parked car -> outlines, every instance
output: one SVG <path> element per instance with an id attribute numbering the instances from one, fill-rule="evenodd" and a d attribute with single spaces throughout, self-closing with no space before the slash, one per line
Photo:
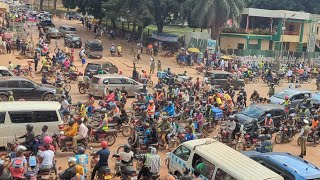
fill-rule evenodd
<path id="1" fill-rule="evenodd" d="M 0 100 L 3 101 L 7 101 L 8 99 L 8 91 L 12 91 L 13 95 L 16 100 L 20 99 L 29 100 L 36 100 L 51 101 L 55 98 L 56 88 L 50 85 L 44 85 L 38 84 L 35 82 L 25 78 L 14 76 L 10 76 L 12 77 L 1 77 L 0 80 Z"/>
<path id="2" fill-rule="evenodd" d="M 82 41 L 80 36 L 73 34 L 67 34 L 64 39 L 64 43 L 66 47 L 67 46 L 71 48 L 81 48 L 82 46 Z"/>
<path id="3" fill-rule="evenodd" d="M 42 27 L 45 31 L 46 28 L 56 27 L 55 26 L 52 22 L 51 19 L 47 19 L 45 20 L 41 20 L 38 24 L 38 29 L 40 30 Z"/>
<path id="4" fill-rule="evenodd" d="M 68 19 L 69 20 L 77 19 L 76 18 L 76 13 L 74 12 L 68 12 L 67 11 L 66 16 Z"/>
<path id="5" fill-rule="evenodd" d="M 118 73 L 118 69 L 115 65 L 110 62 L 104 61 L 94 61 L 96 62 L 92 62 L 88 63 L 85 69 L 84 74 L 90 77 L 94 76 L 92 75 L 97 75 L 100 70 L 104 71 L 106 73 L 112 74 L 116 74 Z"/>
<path id="6" fill-rule="evenodd" d="M 274 172 L 280 175 L 286 180 L 300 180 L 315 179 L 319 179 L 320 177 L 320 169 L 314 165 L 307 161 L 289 153 L 281 152 L 260 153 L 255 151 L 246 151 L 241 153 L 243 153 L 243 154 L 259 163 L 268 168 Z"/>
<path id="7" fill-rule="evenodd" d="M 285 118 L 285 114 L 284 107 L 280 105 L 268 104 L 251 104 L 251 105 L 245 108 L 245 109 L 238 113 L 236 115 L 238 119 L 241 124 L 244 124 L 245 127 L 252 123 L 253 118 L 254 119 L 257 119 L 259 124 L 262 125 L 264 124 L 265 116 L 270 113 L 272 117 L 275 127 L 279 127 L 281 123 Z"/>
<path id="8" fill-rule="evenodd" d="M 85 41 L 85 52 L 86 54 L 89 58 L 93 57 L 100 58 L 98 59 L 102 58 L 103 54 L 103 44 L 102 46 L 101 41 L 95 39 L 93 40 L 89 40 Z"/>
<path id="9" fill-rule="evenodd" d="M 59 30 L 63 37 L 67 36 L 65 35 L 68 34 L 76 34 L 77 33 L 76 28 L 72 26 L 63 25 L 59 27 Z"/>
<path id="10" fill-rule="evenodd" d="M 135 93 L 137 93 L 143 89 L 143 84 L 140 83 L 128 77 L 123 76 L 115 74 L 106 74 L 102 75 L 94 75 L 91 80 L 88 91 L 93 93 L 94 95 L 95 96 L 100 97 L 104 97 L 107 93 L 107 88 L 113 90 L 117 88 L 121 89 L 124 86 L 128 93 L 128 96 L 133 97 L 131 96 L 135 96 Z"/>
<path id="11" fill-rule="evenodd" d="M 281 104 L 285 101 L 285 97 L 288 96 L 290 101 L 291 101 L 291 105 L 290 108 L 294 108 L 303 100 L 311 97 L 311 91 L 306 90 L 290 89 L 285 89 L 273 95 L 270 99 L 271 103 L 274 104 Z"/>
<path id="12" fill-rule="evenodd" d="M 61 34 L 58 29 L 54 28 L 48 28 L 46 32 L 46 38 L 48 39 L 52 39 L 52 38 L 56 39 L 61 37 Z"/>
<path id="13" fill-rule="evenodd" d="M 225 71 L 218 71 L 214 70 L 212 71 L 208 71 L 205 73 L 205 77 L 210 77 L 214 78 L 217 84 L 221 86 L 221 88 L 226 89 L 230 88 L 228 87 L 227 86 L 227 82 L 228 78 L 231 78 L 231 86 L 233 86 L 236 90 L 239 89 L 241 88 L 239 87 L 245 87 L 245 84 L 243 79 L 239 79 L 232 75 L 233 74 Z"/>
<path id="14" fill-rule="evenodd" d="M 8 70 L 8 68 L 4 66 L 0 66 L 0 77 L 3 76 L 3 77 L 10 76 L 15 76 L 15 75 L 12 71 Z"/>

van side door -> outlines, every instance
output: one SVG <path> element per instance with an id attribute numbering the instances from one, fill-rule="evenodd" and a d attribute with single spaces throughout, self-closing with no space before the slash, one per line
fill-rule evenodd
<path id="1" fill-rule="evenodd" d="M 9 132 L 11 132 L 6 129 L 10 128 L 7 126 L 10 126 L 10 122 L 9 124 L 7 120 L 6 122 L 6 114 L 8 113 L 4 112 L 0 112 L 0 147 L 5 147 L 7 142 L 11 142 L 13 140 L 9 138 L 10 133 L 9 135 Z"/>
<path id="2" fill-rule="evenodd" d="M 10 123 L 11 123 L 9 131 L 10 133 L 9 135 L 14 138 L 14 136 L 16 136 L 18 137 L 23 135 L 26 134 L 26 125 L 29 124 L 33 124 L 33 115 L 32 111 L 10 111 L 9 110 L 7 118 L 12 122 L 7 122 Z"/>
<path id="3" fill-rule="evenodd" d="M 182 175 L 186 165 L 188 168 L 188 163 L 187 163 L 189 159 L 191 152 L 191 150 L 185 146 L 181 145 L 175 149 L 171 154 L 170 152 L 170 162 L 168 162 L 169 164 L 169 170 L 172 174 L 173 173 L 177 171 L 181 173 L 181 175 Z"/>

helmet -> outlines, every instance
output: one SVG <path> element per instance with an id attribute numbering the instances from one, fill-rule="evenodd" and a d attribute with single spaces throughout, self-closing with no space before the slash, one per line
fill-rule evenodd
<path id="1" fill-rule="evenodd" d="M 33 130 L 33 126 L 31 124 L 27 124 L 26 127 L 27 131 L 32 131 Z"/>
<path id="2" fill-rule="evenodd" d="M 257 90 L 254 90 L 254 93 L 257 93 Z"/>
<path id="3" fill-rule="evenodd" d="M 26 151 L 28 149 L 26 147 L 22 145 L 18 145 L 16 149 L 18 151 Z"/>
<path id="4" fill-rule="evenodd" d="M 77 159 L 74 157 L 69 157 L 68 160 L 69 165 L 70 164 L 75 164 L 73 165 L 77 164 Z"/>
<path id="5" fill-rule="evenodd" d="M 285 100 L 288 100 L 289 98 L 289 96 L 285 96 Z"/>
<path id="6" fill-rule="evenodd" d="M 108 142 L 106 141 L 102 141 L 101 144 L 102 149 L 103 148 L 107 148 L 108 146 Z"/>
<path id="7" fill-rule="evenodd" d="M 306 124 L 309 124 L 309 121 L 306 119 L 305 119 L 302 121 Z"/>
<path id="8" fill-rule="evenodd" d="M 271 116 L 270 112 L 269 114 L 266 115 L 267 118 L 270 118 Z"/>
<path id="9" fill-rule="evenodd" d="M 75 123 L 75 121 L 71 119 L 68 121 L 68 125 L 71 126 Z"/>
<path id="10" fill-rule="evenodd" d="M 13 95 L 13 92 L 12 91 L 8 91 L 8 93 L 9 95 Z"/>
<path id="11" fill-rule="evenodd" d="M 85 153 L 85 149 L 83 147 L 79 146 L 78 145 L 77 153 L 80 154 L 84 154 Z"/>
<path id="12" fill-rule="evenodd" d="M 239 96 L 243 96 L 243 93 L 239 93 Z"/>
<path id="13" fill-rule="evenodd" d="M 154 147 L 153 146 L 149 146 L 148 148 L 148 152 L 151 153 L 151 151 Z"/>
<path id="14" fill-rule="evenodd" d="M 252 120 L 253 125 L 254 124 L 258 124 L 256 123 L 258 122 L 256 118 Z"/>
<path id="15" fill-rule="evenodd" d="M 43 138 L 43 142 L 47 144 L 51 144 L 53 140 L 51 136 L 46 136 Z"/>
<path id="16" fill-rule="evenodd" d="M 154 103 L 154 100 L 150 99 L 152 100 L 149 100 L 149 103 L 152 104 Z"/>
<path id="17" fill-rule="evenodd" d="M 129 153 L 131 150 L 131 146 L 129 144 L 125 144 L 124 147 L 124 152 Z"/>
<path id="18" fill-rule="evenodd" d="M 318 120 L 318 115 L 314 115 L 314 119 L 317 120 Z"/>
<path id="19" fill-rule="evenodd" d="M 77 106 L 80 107 L 82 106 L 82 102 L 78 101 Z"/>

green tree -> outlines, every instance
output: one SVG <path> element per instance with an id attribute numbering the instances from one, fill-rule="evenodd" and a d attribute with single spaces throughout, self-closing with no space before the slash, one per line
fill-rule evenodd
<path id="1" fill-rule="evenodd" d="M 67 8 L 67 11 L 69 11 L 69 9 L 75 9 L 77 6 L 77 0 L 62 0 L 62 3 L 65 8 Z M 56 0 L 54 1 L 56 2 Z M 55 4 L 56 7 L 56 3 Z"/>
<path id="2" fill-rule="evenodd" d="M 242 0 L 198 0 L 197 3 L 193 9 L 191 13 L 191 21 L 195 25 L 199 27 L 203 27 L 210 28 L 211 32 L 211 38 L 214 39 L 218 39 L 219 34 L 222 27 L 224 26 L 228 19 L 233 19 L 234 21 L 238 21 L 241 16 L 241 13 L 243 9 L 244 5 L 244 1 Z"/>

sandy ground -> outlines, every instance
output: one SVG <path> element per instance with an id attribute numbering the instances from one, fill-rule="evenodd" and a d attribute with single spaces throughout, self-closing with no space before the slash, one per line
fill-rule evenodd
<path id="1" fill-rule="evenodd" d="M 131 76 L 132 74 L 132 68 L 133 56 L 129 55 L 130 51 L 130 45 L 124 41 L 108 41 L 106 37 L 102 37 L 102 41 L 104 46 L 104 55 L 103 60 L 112 62 L 121 70 L 123 71 L 124 75 Z M 187 71 L 188 75 L 194 77 L 198 77 L 194 67 L 190 67 L 180 68 L 175 62 L 175 58 L 167 58 L 163 57 L 164 51 L 155 59 L 161 59 L 163 63 L 163 68 L 170 67 L 174 73 L 180 73 Z M 58 28 L 61 25 L 72 25 L 76 27 L 79 35 L 80 35 L 83 41 L 87 39 L 93 39 L 94 35 L 93 31 L 89 32 L 85 29 L 79 21 L 55 20 L 55 24 Z M 277 145 L 274 146 L 274 151 L 285 152 L 289 152 L 293 154 L 300 154 L 300 149 L 296 141 L 297 138 L 290 143 Z M 307 155 L 305 159 L 320 167 L 320 160 L 318 159 L 320 152 L 317 147 L 313 147 L 313 144 L 307 143 Z M 27 59 L 17 59 L 17 52 L 14 54 L 0 55 L 0 65 L 7 66 L 10 59 L 15 65 L 20 64 L 27 64 Z M 268 88 L 266 84 L 261 83 L 261 79 L 258 84 L 247 84 L 246 87 L 247 94 L 250 95 L 255 89 L 259 91 L 260 96 L 267 97 Z M 109 49 L 112 43 L 116 44 L 121 44 L 123 48 L 123 57 L 110 57 Z M 87 95 L 81 95 L 78 93 L 77 84 L 73 81 L 71 92 L 73 102 L 82 101 L 87 101 Z M 57 153 L 56 158 L 59 166 L 63 167 L 64 170 L 67 166 L 67 157 L 75 155 L 72 153 Z M 139 70 L 146 69 L 144 70 L 149 70 L 149 63 L 150 55 L 142 54 L 142 61 L 137 65 Z M 109 150 L 113 152 L 121 145 L 126 143 L 128 140 L 119 133 L 115 144 Z M 162 158 L 161 179 L 163 179 L 167 173 L 167 170 L 164 163 L 165 155 L 168 151 L 162 149 L 159 153 Z M 306 89 L 314 91 L 316 89 L 315 82 L 302 85 L 302 89 Z M 82 73 L 84 69 L 81 64 L 78 58 L 75 64 Z M 109 164 L 113 170 L 115 159 L 110 157 Z M 276 87 L 276 91 L 280 91 L 280 90 L 288 87 L 287 82 L 281 87 Z M 99 144 L 89 144 L 95 149 L 99 148 Z M 38 37 L 38 33 L 35 27 L 34 30 L 34 37 Z M 54 39 L 51 44 L 51 50 L 55 49 Z M 40 77 L 38 73 L 37 77 L 33 79 L 39 83 Z M 59 42 L 61 48 L 63 48 L 63 38 Z M 153 81 L 156 82 L 156 74 L 152 74 Z M 87 62 L 96 61 L 96 59 L 87 59 Z M 78 53 L 79 49 L 76 49 L 76 59 Z M 130 104 L 132 100 L 129 100 L 128 104 Z"/>

